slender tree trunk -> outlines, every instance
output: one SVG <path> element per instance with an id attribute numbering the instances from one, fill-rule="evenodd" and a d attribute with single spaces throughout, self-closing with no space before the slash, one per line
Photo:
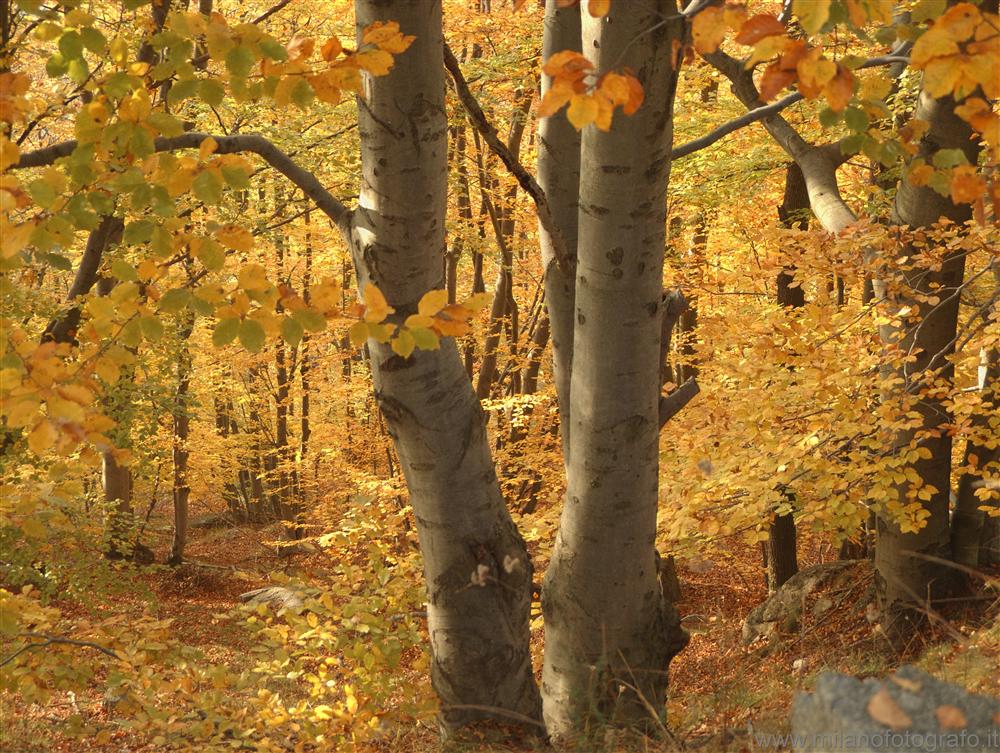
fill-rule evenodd
<path id="1" fill-rule="evenodd" d="M 955 562 L 970 567 L 993 564 L 995 560 L 997 541 L 996 524 L 1000 519 L 989 516 L 980 508 L 988 504 L 975 493 L 983 482 L 980 474 L 966 473 L 961 476 L 958 484 L 955 509 L 952 521 L 952 551 Z M 972 430 L 982 437 L 995 439 L 1000 433 L 1000 398 L 1000 356 L 995 349 L 982 353 L 983 367 L 979 387 L 982 398 L 981 407 L 974 418 Z M 1000 448 L 994 440 L 992 448 L 983 439 L 971 438 L 966 443 L 963 464 L 981 469 L 1000 461 Z"/>
<path id="2" fill-rule="evenodd" d="M 421 544 L 428 595 L 428 623 L 432 656 L 432 683 L 442 703 L 441 723 L 445 731 L 476 719 L 540 718 L 540 702 L 531 667 L 529 629 L 532 568 L 525 544 L 509 516 L 500 491 L 487 440 L 484 417 L 452 337 L 442 339 L 440 350 L 416 352 L 407 360 L 397 357 L 388 346 L 368 341 L 375 394 L 393 440 L 407 484 Z M 415 312 L 418 301 L 427 291 L 442 287 L 447 180 L 443 50 L 440 2 L 391 3 L 380 0 L 356 0 L 358 30 L 376 21 L 397 21 L 404 32 L 417 37 L 410 49 L 397 57 L 391 76 L 364 79 L 364 105 L 359 107 L 363 178 L 358 205 L 353 215 L 351 240 L 359 286 L 371 281 L 381 289 L 399 320 Z"/>
<path id="3" fill-rule="evenodd" d="M 590 127 L 583 130 L 577 271 L 575 289 L 576 321 L 572 365 L 567 498 L 542 594 L 546 626 L 546 648 L 543 675 L 544 713 L 550 735 L 572 734 L 591 712 L 637 722 L 663 713 L 669 661 L 687 642 L 672 603 L 666 600 L 659 584 L 655 538 L 657 513 L 662 282 L 673 105 L 682 28 L 674 2 L 634 0 L 625 7 L 613 3 L 607 19 L 593 20 L 583 12 L 583 46 L 601 74 L 612 65 L 637 71 L 647 97 L 642 107 L 630 118 L 618 114 L 609 133 Z"/>
<path id="4" fill-rule="evenodd" d="M 183 562 L 188 528 L 190 484 L 187 477 L 188 471 L 189 450 L 187 445 L 190 426 L 190 407 L 189 390 L 192 367 L 192 359 L 187 343 L 193 329 L 193 315 L 189 317 L 179 330 L 180 350 L 177 365 L 177 384 L 173 414 L 173 488 L 172 492 L 174 520 L 173 540 L 168 564 L 178 565 Z"/>
<path id="5" fill-rule="evenodd" d="M 894 449 L 906 449 L 916 438 L 926 455 L 912 463 L 922 486 L 933 486 L 935 491 L 923 504 L 927 514 L 923 527 L 916 533 L 903 532 L 890 515 L 879 513 L 876 555 L 876 585 L 885 628 L 890 635 L 906 636 L 920 617 L 920 610 L 911 608 L 946 593 L 954 572 L 939 562 L 951 556 L 949 517 L 952 440 L 947 428 L 952 413 L 937 391 L 920 394 L 931 374 L 951 379 L 952 369 L 947 363 L 956 333 L 965 255 L 960 252 L 947 257 L 939 270 L 915 269 L 905 273 L 905 284 L 917 295 L 888 302 L 895 312 L 907 306 L 919 316 L 919 327 L 905 322 L 898 328 L 889 324 L 879 327 L 883 344 L 913 357 L 894 369 L 898 390 L 920 398 L 909 408 L 921 417 L 919 427 L 900 431 L 893 440 Z M 931 163 L 936 152 L 943 149 L 961 149 L 971 164 L 976 164 L 979 148 L 968 125 L 955 114 L 955 103 L 950 97 L 935 100 L 922 91 L 914 116 L 930 126 L 921 141 L 919 155 Z M 918 186 L 903 178 L 898 186 L 892 222 L 909 229 L 928 228 L 944 218 L 961 225 L 972 216 L 969 205 L 956 205 L 927 186 Z M 899 502 L 908 500 L 909 482 L 896 485 L 894 492 Z M 913 257 L 919 252 L 905 244 L 899 251 L 899 255 Z M 934 305 L 919 297 L 940 296 L 940 303 Z"/>
<path id="6" fill-rule="evenodd" d="M 565 463 L 569 458 L 571 377 L 575 320 L 575 268 L 578 227 L 581 135 L 561 112 L 555 116 L 541 119 L 538 124 L 538 183 L 545 192 L 553 216 L 562 235 L 571 266 L 565 267 L 558 262 L 551 238 L 540 224 L 538 229 L 544 272 L 545 298 L 553 356 L 553 378 L 559 404 L 560 428 Z M 562 50 L 581 51 L 581 9 L 577 7 L 560 8 L 557 0 L 546 0 L 543 45 L 543 60 Z M 552 87 L 552 79 L 543 73 L 541 87 L 543 96 Z"/>
<path id="7" fill-rule="evenodd" d="M 797 555 L 797 535 L 793 512 L 776 515 L 768 531 L 768 539 L 764 544 L 764 560 L 766 568 L 768 590 L 772 593 L 798 572 Z M 801 170 L 796 163 L 790 163 L 786 170 L 786 180 L 782 204 L 778 208 L 779 219 L 784 227 L 803 229 L 808 228 L 809 196 Z M 805 304 L 805 295 L 801 284 L 795 285 L 794 266 L 778 273 L 776 284 L 778 305 L 790 308 L 802 308 Z M 786 498 L 794 502 L 794 495 L 786 491 Z"/>

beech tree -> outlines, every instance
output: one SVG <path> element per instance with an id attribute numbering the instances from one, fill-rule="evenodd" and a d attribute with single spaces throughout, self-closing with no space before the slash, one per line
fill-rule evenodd
<path id="1" fill-rule="evenodd" d="M 892 2 L 797 0 L 783 4 L 664 0 L 546 0 L 535 178 L 522 163 L 533 133 L 524 118 L 534 78 L 521 88 L 506 143 L 462 72 L 482 55 L 457 57 L 444 43 L 442 0 L 356 0 L 354 47 L 335 36 L 276 38 L 262 26 L 286 1 L 243 23 L 231 23 L 211 6 L 111 4 L 116 19 L 152 16 L 142 34 L 79 7 L 51 10 L 26 4 L 35 61 L 0 72 L 0 204 L 5 301 L 17 311 L 39 286 L 38 270 L 73 268 L 63 251 L 86 237 L 63 304 L 39 326 L 6 312 L 2 359 L 5 475 L 25 457 L 44 472 L 18 479 L 29 502 L 15 510 L 16 530 L 37 531 L 32 514 L 73 465 L 102 467 L 112 549 L 127 549 L 136 528 L 131 466 L 140 447 L 115 396 L 165 370 L 172 467 L 173 565 L 184 561 L 192 474 L 192 420 L 198 350 L 188 342 L 205 319 L 214 349 L 236 346 L 259 359 L 223 364 L 229 385 L 242 382 L 241 395 L 212 392 L 212 430 L 228 442 L 245 433 L 245 452 L 220 475 L 227 506 L 249 518 L 295 518 L 306 456 L 321 462 L 313 391 L 321 357 L 338 355 L 349 378 L 354 357 L 372 374 L 373 397 L 395 450 L 384 450 L 391 477 L 398 457 L 422 557 L 431 676 L 444 733 L 483 718 L 511 722 L 570 738 L 596 716 L 622 723 L 662 724 L 670 660 L 687 642 L 662 574 L 657 541 L 746 535 L 748 542 L 789 540 L 798 516 L 830 530 L 878 512 L 877 582 L 885 632 L 904 638 L 947 586 L 950 558 L 969 567 L 996 545 L 985 519 L 996 469 L 996 290 L 987 291 L 973 316 L 961 316 L 970 285 L 996 274 L 995 259 L 966 274 L 966 259 L 987 257 L 997 206 L 997 5 L 921 0 L 910 19 L 894 18 Z M 782 241 L 813 248 L 813 257 L 761 269 L 771 313 L 743 330 L 731 323 L 721 344 L 705 286 L 686 293 L 674 284 L 681 261 L 665 265 L 671 173 L 686 158 L 759 121 L 791 160 L 786 210 L 809 208 L 821 232 L 783 216 Z M 506 327 L 512 364 L 528 351 L 523 393 L 550 381 L 558 406 L 565 490 L 554 548 L 541 587 L 546 646 L 540 688 L 533 673 L 530 635 L 536 568 L 501 490 L 483 406 L 503 382 L 498 345 Z M 710 414 L 691 438 L 682 429 L 701 408 L 693 402 L 716 347 L 742 351 L 739 358 L 716 358 L 715 388 L 761 373 L 795 398 L 814 387 L 805 415 L 771 428 L 775 452 L 758 452 L 745 436 L 721 451 Z M 260 104 L 260 113 L 319 109 L 318 123 L 353 93 L 357 120 L 323 140 L 357 131 L 357 200 L 312 162 L 310 148 L 283 149 L 249 118 L 220 116 L 223 101 Z M 483 240 L 488 217 L 499 249 L 498 278 L 477 385 L 457 342 L 491 301 L 483 286 L 483 252 L 475 251 L 471 298 L 459 292 L 465 236 L 448 245 L 448 72 L 468 124 L 454 127 L 459 220 L 471 229 L 476 178 Z M 824 253 L 853 257 L 834 271 L 870 277 L 873 296 L 855 319 L 821 337 L 799 279 Z M 747 114 L 675 146 L 680 75 L 690 69 L 727 79 Z M 522 194 L 537 217 L 546 317 L 527 333 L 515 322 L 515 203 Z M 847 160 L 858 154 L 897 172 L 890 215 L 865 217 L 841 183 Z M 879 347 L 852 353 L 870 370 L 805 368 L 860 320 Z M 293 220 L 293 188 L 308 230 L 300 272 L 290 243 L 278 235 L 271 260 L 250 258 L 258 238 Z M 326 269 L 313 257 L 321 212 L 349 252 L 354 270 Z M 956 374 L 971 343 L 982 348 L 983 371 L 974 408 Z M 36 75 L 67 82 L 63 103 L 41 103 L 30 95 Z M 781 112 L 805 100 L 833 136 L 797 126 Z M 699 212 L 690 245 L 717 254 L 714 226 Z M 242 215 L 251 201 L 272 212 L 273 227 L 251 229 Z M 272 205 L 253 179 L 265 168 L 282 177 Z M 296 369 L 301 391 L 298 453 L 292 411 Z M 742 416 L 766 424 L 773 415 L 750 399 Z M 952 433 L 967 438 L 962 468 L 953 467 Z M 462 161 L 471 140 L 479 151 L 475 178 Z M 52 109 L 66 121 L 50 133 L 39 128 Z M 331 323 L 347 331 L 323 345 L 317 339 Z M 354 692 L 342 691 L 345 718 L 359 708 Z M 501 209 L 499 179 L 486 168 L 501 163 L 506 173 Z M 778 362 L 770 337 L 796 352 Z M 686 361 L 676 381 L 667 365 L 675 355 Z M 791 572 L 774 558 L 773 586 Z M 955 523 L 949 522 L 949 491 L 959 495 Z M 694 114 L 711 110 L 703 85 Z M 552 367 L 540 356 L 549 338 Z M 4 49 L 14 44 L 5 20 Z"/>

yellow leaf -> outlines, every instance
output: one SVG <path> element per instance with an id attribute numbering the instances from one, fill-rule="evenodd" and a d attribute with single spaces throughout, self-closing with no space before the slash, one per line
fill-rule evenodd
<path id="1" fill-rule="evenodd" d="M 20 157 L 18 146 L 4 135 L 0 135 L 0 172 L 4 171 L 10 166 L 17 163 Z"/>
<path id="2" fill-rule="evenodd" d="M 423 296 L 418 304 L 418 313 L 423 316 L 432 317 L 448 304 L 448 294 L 447 290 L 431 290 Z"/>
<path id="3" fill-rule="evenodd" d="M 27 440 L 29 447 L 36 455 L 40 455 L 52 447 L 55 443 L 58 436 L 58 431 L 54 425 L 48 420 L 42 420 L 33 429 L 29 434 Z"/>
<path id="4" fill-rule="evenodd" d="M 218 148 L 218 143 L 213 137 L 209 136 L 200 143 L 199 150 L 199 157 L 203 160 L 205 160 L 213 154 Z"/>
<path id="5" fill-rule="evenodd" d="M 312 54 L 314 50 L 315 42 L 314 38 L 295 35 L 286 46 L 288 56 L 291 61 L 307 60 Z"/>
<path id="6" fill-rule="evenodd" d="M 793 12 L 798 18 L 803 29 L 809 34 L 816 34 L 828 20 L 832 0 L 793 0 Z"/>
<path id="7" fill-rule="evenodd" d="M 394 60 L 391 54 L 381 49 L 367 50 L 359 52 L 353 57 L 360 67 L 375 76 L 387 75 L 394 64 Z"/>
<path id="8" fill-rule="evenodd" d="M 373 284 L 369 282 L 365 284 L 363 291 L 363 297 L 366 308 L 364 318 L 366 322 L 373 323 L 377 323 L 381 322 L 390 314 L 395 312 L 395 309 L 389 306 L 382 292 Z"/>
<path id="9" fill-rule="evenodd" d="M 725 22 L 723 9 L 718 7 L 710 7 L 697 14 L 692 21 L 692 37 L 695 49 L 700 53 L 708 54 L 713 53 L 718 49 L 724 39 L 727 30 Z"/>
<path id="10" fill-rule="evenodd" d="M 254 236 L 246 229 L 237 225 L 225 225 L 216 232 L 215 237 L 222 245 L 240 252 L 246 252 L 252 249 L 254 245 Z"/>
<path id="11" fill-rule="evenodd" d="M 260 291 L 268 288 L 268 283 L 264 267 L 258 264 L 246 264 L 240 271 L 238 277 L 239 286 L 246 291 Z"/>
<path id="12" fill-rule="evenodd" d="M 578 94 L 571 97 L 567 113 L 567 117 L 572 125 L 578 130 L 595 121 L 599 113 L 599 104 L 593 96 L 588 94 Z"/>
<path id="13" fill-rule="evenodd" d="M 350 341 L 353 347 L 358 348 L 362 347 L 368 339 L 368 326 L 366 322 L 360 321 L 351 326 L 348 333 Z"/>
<path id="14" fill-rule="evenodd" d="M 401 357 L 408 358 L 412 353 L 415 347 L 415 342 L 413 337 L 409 331 L 401 329 L 391 343 L 392 350 Z"/>

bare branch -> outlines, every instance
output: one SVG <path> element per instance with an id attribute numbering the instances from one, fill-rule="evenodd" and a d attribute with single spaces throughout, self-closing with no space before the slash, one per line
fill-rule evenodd
<path id="1" fill-rule="evenodd" d="M 683 409 L 700 391 L 696 379 L 692 377 L 667 396 L 661 396 L 659 402 L 659 420 L 661 428 Z"/>
<path id="2" fill-rule="evenodd" d="M 22 633 L 23 637 L 34 639 L 42 639 L 42 642 L 27 644 L 0 662 L 0 667 L 6 666 L 23 653 L 32 650 L 36 650 L 54 644 L 60 644 L 91 648 L 97 650 L 106 655 L 117 660 L 122 660 L 116 652 L 97 643 L 41 633 Z"/>
<path id="3" fill-rule="evenodd" d="M 219 144 L 216 153 L 221 154 L 248 152 L 255 153 L 281 173 L 305 193 L 334 223 L 347 236 L 350 231 L 351 210 L 332 195 L 313 174 L 296 163 L 269 140 L 258 134 L 243 134 L 227 136 L 198 132 L 188 132 L 177 136 L 156 138 L 154 142 L 155 152 L 162 152 L 188 148 L 197 149 L 207 138 L 212 138 Z M 75 140 L 69 140 L 23 154 L 18 162 L 10 169 L 19 169 L 49 165 L 58 159 L 72 154 L 79 143 Z"/>
<path id="4" fill-rule="evenodd" d="M 550 236 L 556 258 L 561 269 L 568 271 L 572 269 L 572 261 L 566 249 L 565 241 L 559 228 L 553 217 L 544 192 L 535 179 L 520 163 L 517 158 L 500 139 L 494 127 L 490 124 L 463 76 L 459 63 L 453 52 L 445 44 L 444 51 L 444 59 L 445 65 L 452 77 L 456 92 L 469 117 L 471 123 L 482 136 L 490 148 L 500 159 L 522 188 L 534 201 L 539 222 Z"/>

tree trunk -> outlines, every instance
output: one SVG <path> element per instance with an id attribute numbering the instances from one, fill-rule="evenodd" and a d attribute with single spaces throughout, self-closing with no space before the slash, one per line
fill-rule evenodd
<path id="1" fill-rule="evenodd" d="M 428 595 L 428 623 L 432 656 L 432 682 L 442 704 L 441 723 L 444 731 L 477 719 L 535 720 L 540 717 L 539 697 L 532 672 L 529 645 L 529 615 L 532 569 L 525 544 L 510 518 L 501 495 L 487 441 L 484 418 L 453 339 L 443 338 L 439 350 L 415 352 L 408 360 L 396 356 L 388 346 L 369 340 L 375 395 L 392 436 L 408 486 L 421 544 Z M 396 310 L 396 322 L 415 312 L 419 300 L 427 291 L 442 287 L 447 179 L 443 52 L 440 2 L 393 3 L 382 0 L 356 0 L 358 30 L 376 21 L 397 21 L 404 32 L 417 37 L 410 49 L 397 57 L 391 76 L 365 79 L 364 105 L 359 107 L 363 181 L 352 221 L 351 240 L 359 286 L 374 282 Z"/>
<path id="2" fill-rule="evenodd" d="M 947 560 L 950 556 L 949 504 L 952 440 L 946 426 L 951 422 L 951 411 L 937 391 L 920 395 L 924 382 L 931 374 L 951 379 L 952 368 L 945 360 L 952 351 L 956 332 L 965 255 L 958 252 L 946 258 L 940 270 L 914 269 L 905 272 L 904 284 L 917 295 L 941 297 L 937 305 L 907 295 L 889 303 L 896 312 L 908 305 L 919 318 L 920 325 L 880 326 L 880 335 L 884 345 L 914 357 L 894 369 L 898 392 L 888 398 L 908 393 L 911 398 L 919 394 L 910 409 L 920 415 L 920 427 L 899 431 L 893 441 L 894 448 L 904 449 L 917 437 L 921 448 L 930 454 L 912 463 L 922 486 L 934 486 L 935 492 L 923 503 L 928 516 L 918 533 L 904 533 L 885 511 L 879 513 L 876 555 L 876 585 L 883 616 L 883 626 L 890 635 L 906 636 L 921 613 L 912 608 L 945 594 L 954 571 L 924 556 Z M 935 153 L 943 149 L 961 149 L 971 165 L 976 163 L 979 148 L 969 126 L 955 114 L 955 102 L 949 97 L 936 100 L 922 91 L 914 116 L 930 125 L 921 141 L 918 155 L 931 163 Z M 972 217 L 969 205 L 956 205 L 927 186 L 916 186 L 905 178 L 899 182 L 892 221 L 909 229 L 929 228 L 944 217 L 959 225 Z M 905 482 L 894 487 L 898 501 L 906 501 L 910 484 Z M 913 258 L 919 251 L 905 244 L 898 253 Z"/>
<path id="3" fill-rule="evenodd" d="M 191 354 L 187 344 L 193 329 L 193 316 L 189 315 L 187 320 L 179 330 L 180 350 L 177 365 L 177 385 L 173 415 L 173 502 L 174 526 L 172 546 L 168 564 L 177 565 L 182 563 L 187 539 L 188 521 L 188 506 L 190 487 L 187 477 L 189 454 L 187 445 L 190 426 L 190 409 L 189 390 L 192 366 Z"/>
<path id="4" fill-rule="evenodd" d="M 575 265 L 578 229 L 581 135 L 561 112 L 555 116 L 541 119 L 538 123 L 538 182 L 545 193 L 554 219 L 562 235 L 571 264 Z M 545 299 L 552 345 L 553 377 L 558 401 L 564 462 L 568 462 L 569 454 L 571 376 L 575 319 L 575 269 L 560 266 L 550 235 L 539 225 L 539 235 L 544 273 Z M 557 0 L 546 0 L 543 45 L 543 60 L 562 50 L 581 51 L 581 9 L 577 7 L 560 8 Z M 552 87 L 552 79 L 543 73 L 541 86 L 542 96 Z"/>
<path id="5" fill-rule="evenodd" d="M 630 118 L 617 113 L 609 133 L 590 126 L 583 131 L 573 356 L 569 422 L 568 492 L 555 547 L 542 592 L 546 629 L 546 648 L 543 674 L 544 714 L 550 735 L 564 736 L 574 731 L 592 712 L 626 721 L 639 721 L 662 715 L 669 661 L 687 642 L 674 608 L 661 591 L 654 545 L 658 496 L 658 460 L 662 283 L 673 102 L 682 29 L 674 3 L 634 0 L 623 8 L 614 3 L 607 18 L 595 21 L 583 12 L 583 49 L 592 55 L 599 74 L 612 65 L 636 71 L 647 97 L 642 107 Z"/>
<path id="6" fill-rule="evenodd" d="M 987 502 L 976 495 L 976 491 L 983 482 L 980 474 L 966 473 L 961 476 L 958 484 L 955 509 L 952 521 L 952 552 L 955 563 L 973 568 L 994 563 L 996 540 L 995 524 L 1000 518 L 990 517 L 981 509 Z M 995 349 L 983 353 L 982 358 L 984 367 L 979 386 L 982 397 L 982 404 L 973 421 L 973 431 L 985 438 L 995 438 L 1000 432 L 1000 422 L 997 417 L 1000 402 L 997 398 L 1000 387 L 1000 357 Z M 981 469 L 1000 460 L 1000 447 L 994 441 L 991 449 L 982 439 L 970 438 L 967 442 L 964 455 L 963 466 L 973 465 Z"/>
<path id="7" fill-rule="evenodd" d="M 793 512 L 776 515 L 768 531 L 768 539 L 764 544 L 764 563 L 766 568 L 768 592 L 772 593 L 798 572 L 797 557 L 797 535 Z M 778 208 L 779 219 L 784 227 L 803 229 L 808 228 L 809 198 L 804 176 L 796 163 L 790 163 L 786 170 L 786 179 L 782 204 Z M 778 305 L 790 308 L 799 308 L 805 305 L 804 290 L 801 285 L 795 285 L 794 266 L 778 273 L 776 284 Z M 794 496 L 786 491 L 785 497 L 794 502 Z"/>

